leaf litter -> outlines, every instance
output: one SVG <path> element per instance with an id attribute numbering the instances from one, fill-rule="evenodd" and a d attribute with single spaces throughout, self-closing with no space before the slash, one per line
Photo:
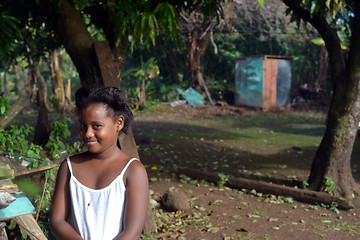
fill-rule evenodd
<path id="1" fill-rule="evenodd" d="M 289 197 L 264 194 L 249 190 L 234 190 L 208 183 L 174 175 L 177 168 L 184 166 L 198 168 L 208 171 L 224 172 L 232 176 L 245 176 L 253 178 L 281 178 L 292 181 L 305 181 L 309 172 L 300 169 L 309 169 L 317 143 L 309 141 L 310 148 L 294 142 L 285 150 L 283 155 L 256 155 L 256 149 L 249 148 L 248 143 L 236 143 L 228 138 L 228 131 L 222 138 L 217 126 L 212 125 L 218 120 L 207 119 L 206 128 L 192 127 L 192 132 L 189 136 L 184 123 L 178 120 L 173 124 L 171 117 L 165 112 L 161 121 L 155 122 L 146 119 L 140 127 L 156 128 L 156 134 L 148 144 L 140 146 L 139 152 L 145 165 L 149 165 L 148 170 L 151 188 L 156 192 L 162 193 L 171 187 L 175 186 L 185 192 L 191 200 L 191 212 L 169 213 L 159 209 L 154 210 L 159 233 L 148 239 L 164 239 L 168 238 L 179 239 L 302 239 L 306 238 L 319 239 L 358 239 L 360 235 L 360 221 L 358 210 L 336 212 L 323 206 L 304 204 L 298 202 Z M 270 134 L 279 138 L 279 131 L 274 128 L 269 131 L 262 129 L 261 133 L 267 141 L 266 145 L 276 148 L 276 143 L 266 134 Z M 245 124 L 256 124 L 260 121 L 243 121 L 240 128 L 234 124 L 234 133 L 244 136 L 249 133 L 246 129 Z M 301 155 L 293 151 L 291 146 L 301 146 Z M 186 116 L 186 124 L 196 122 L 191 117 Z M 221 125 L 223 129 L 232 128 L 222 121 Z M 167 138 L 169 128 L 172 135 L 171 139 Z M 302 124 L 301 116 L 295 123 Z M 147 130 L 143 129 L 143 135 L 148 135 Z M 265 121 L 270 122 L 273 117 L 268 117 Z M 261 161 L 266 161 L 266 165 L 259 165 Z M 313 217 L 324 215 L 320 220 Z M 310 116 L 304 122 L 312 121 Z M 208 131 L 211 126 L 215 130 Z M 176 130 L 181 128 L 181 134 Z M 286 160 L 293 159 L 294 163 Z M 151 170 L 151 166 L 157 166 Z M 204 156 L 206 161 L 201 160 Z M 134 128 L 135 136 L 137 130 Z"/>

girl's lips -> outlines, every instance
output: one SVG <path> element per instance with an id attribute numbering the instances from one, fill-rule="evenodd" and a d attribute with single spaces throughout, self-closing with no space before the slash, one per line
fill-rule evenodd
<path id="1" fill-rule="evenodd" d="M 91 145 L 97 143 L 97 141 L 86 141 L 84 142 L 88 145 Z"/>

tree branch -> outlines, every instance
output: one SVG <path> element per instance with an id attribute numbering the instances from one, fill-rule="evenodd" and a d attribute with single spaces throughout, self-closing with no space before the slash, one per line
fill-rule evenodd
<path id="1" fill-rule="evenodd" d="M 299 1 L 295 0 L 283 0 L 284 3 L 298 16 L 304 20 L 312 24 L 312 25 L 320 34 L 324 41 L 329 54 L 330 63 L 333 73 L 334 78 L 333 81 L 334 86 L 339 84 L 336 80 L 341 76 L 344 76 L 345 70 L 346 70 L 344 58 L 339 39 L 336 32 L 329 24 L 326 20 L 325 16 L 316 13 L 311 17 L 310 11 L 306 9 L 300 5 Z"/>
<path id="2" fill-rule="evenodd" d="M 201 40 L 212 31 L 215 26 L 217 22 L 217 20 L 215 16 L 211 21 L 207 28 L 206 29 L 202 34 L 199 39 L 200 40 Z"/>

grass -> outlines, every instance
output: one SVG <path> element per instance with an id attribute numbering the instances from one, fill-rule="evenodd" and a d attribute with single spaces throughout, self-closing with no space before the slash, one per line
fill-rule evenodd
<path id="1" fill-rule="evenodd" d="M 158 120 L 165 123 L 170 121 L 174 126 L 166 132 L 159 131 L 152 135 L 153 138 L 163 140 L 170 136 L 176 138 L 183 138 L 186 136 L 190 140 L 201 141 L 210 144 L 216 143 L 225 146 L 231 146 L 236 147 L 241 145 L 241 149 L 250 149 L 259 154 L 274 154 L 280 151 L 297 146 L 304 148 L 309 147 L 317 147 L 321 140 L 325 128 L 323 119 L 296 114 L 288 114 L 286 115 L 265 115 L 249 116 L 241 118 L 186 119 L 174 120 L 161 119 L 163 120 Z M 147 132 L 146 135 L 151 135 L 151 132 Z"/>

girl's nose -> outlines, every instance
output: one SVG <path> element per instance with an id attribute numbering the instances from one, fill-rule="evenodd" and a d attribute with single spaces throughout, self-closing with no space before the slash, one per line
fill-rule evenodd
<path id="1" fill-rule="evenodd" d="M 85 134 L 86 139 L 87 138 L 90 138 L 94 136 L 94 134 L 91 128 L 88 128 Z"/>

